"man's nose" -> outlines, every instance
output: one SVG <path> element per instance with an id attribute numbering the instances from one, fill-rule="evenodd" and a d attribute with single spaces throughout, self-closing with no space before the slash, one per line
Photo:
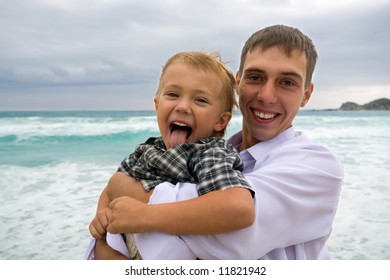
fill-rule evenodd
<path id="1" fill-rule="evenodd" d="M 262 86 L 259 90 L 257 96 L 257 98 L 258 100 L 263 102 L 269 104 L 275 103 L 277 99 L 277 90 L 274 82 L 270 80 L 263 84 Z"/>

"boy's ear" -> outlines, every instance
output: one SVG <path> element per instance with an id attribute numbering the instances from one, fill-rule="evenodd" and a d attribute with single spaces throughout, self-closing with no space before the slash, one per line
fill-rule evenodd
<path id="1" fill-rule="evenodd" d="M 158 101 L 159 101 L 157 96 L 154 97 L 154 101 L 155 111 L 159 110 L 158 109 Z"/>
<path id="2" fill-rule="evenodd" d="M 224 129 L 227 125 L 231 119 L 232 115 L 230 112 L 223 112 L 218 121 L 215 125 L 214 130 L 216 131 L 220 131 Z"/>

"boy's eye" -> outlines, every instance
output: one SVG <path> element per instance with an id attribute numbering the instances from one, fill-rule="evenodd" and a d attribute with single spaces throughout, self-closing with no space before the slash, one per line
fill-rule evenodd
<path id="1" fill-rule="evenodd" d="M 167 92 L 166 95 L 172 97 L 176 97 L 179 95 L 175 92 Z"/>
<path id="2" fill-rule="evenodd" d="M 201 103 L 208 103 L 208 100 L 205 98 L 196 98 L 195 101 Z"/>

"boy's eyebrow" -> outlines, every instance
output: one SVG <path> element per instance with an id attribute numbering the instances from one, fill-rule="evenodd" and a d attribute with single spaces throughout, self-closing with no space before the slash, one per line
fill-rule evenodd
<path id="1" fill-rule="evenodd" d="M 181 91 L 182 89 L 183 88 L 179 85 L 171 83 L 167 83 L 169 84 L 165 84 L 163 87 L 163 90 L 167 91 L 165 90 Z"/>
<path id="2" fill-rule="evenodd" d="M 181 90 L 184 88 L 181 86 L 173 83 L 169 83 L 163 86 L 164 89 L 173 90 Z M 209 91 L 201 88 L 199 89 L 192 90 L 194 91 L 192 92 L 199 94 L 211 95 L 213 94 Z"/>
<path id="3" fill-rule="evenodd" d="M 170 82 L 167 83 L 165 83 L 164 86 L 167 87 L 181 88 L 182 87 L 174 83 Z"/>

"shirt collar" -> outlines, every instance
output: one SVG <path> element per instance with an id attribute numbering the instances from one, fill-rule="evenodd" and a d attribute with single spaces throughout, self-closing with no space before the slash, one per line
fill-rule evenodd
<path id="1" fill-rule="evenodd" d="M 265 155 L 266 154 L 275 147 L 295 137 L 295 131 L 292 126 L 291 127 L 281 133 L 275 137 L 269 140 L 260 142 L 252 146 L 247 149 L 240 152 L 240 154 L 246 153 L 246 152 L 250 153 L 253 158 L 258 158 L 261 154 Z M 239 131 L 230 138 L 229 140 L 238 151 L 242 143 L 242 131 Z"/>

